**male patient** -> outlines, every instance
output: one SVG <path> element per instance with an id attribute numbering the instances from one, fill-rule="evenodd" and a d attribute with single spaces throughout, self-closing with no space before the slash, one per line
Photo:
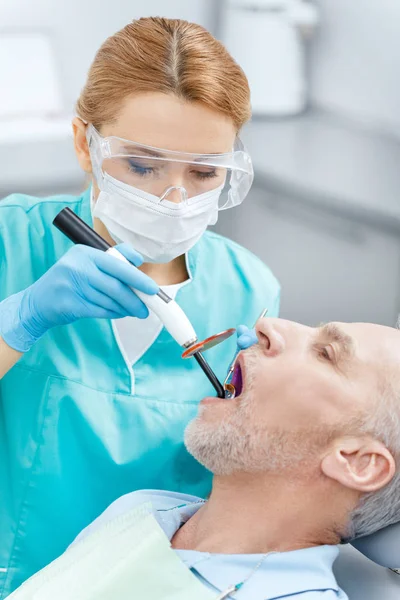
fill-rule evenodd
<path id="1" fill-rule="evenodd" d="M 208 501 L 176 493 L 146 491 L 129 494 L 114 502 L 79 538 L 84 539 L 107 521 L 148 500 L 152 502 L 155 515 L 181 560 L 216 597 L 226 589 L 232 589 L 227 598 L 247 600 L 287 599 L 310 600 L 345 599 L 346 595 L 339 589 L 332 571 L 332 566 L 338 554 L 337 544 L 346 539 L 369 534 L 400 519 L 400 475 L 395 465 L 400 458 L 400 331 L 391 328 L 368 324 L 331 324 L 315 329 L 280 319 L 261 319 L 256 326 L 258 343 L 239 355 L 235 375 L 238 395 L 232 400 L 206 398 L 201 402 L 198 417 L 186 428 L 185 445 L 197 460 L 214 473 L 213 489 Z"/>

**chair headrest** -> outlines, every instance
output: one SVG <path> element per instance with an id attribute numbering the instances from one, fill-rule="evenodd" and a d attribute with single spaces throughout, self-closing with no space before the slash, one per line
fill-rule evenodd
<path id="1" fill-rule="evenodd" d="M 359 538 L 350 542 L 354 547 L 371 560 L 382 566 L 394 569 L 400 569 L 400 523 L 398 523 L 387 527 L 371 535 Z"/>

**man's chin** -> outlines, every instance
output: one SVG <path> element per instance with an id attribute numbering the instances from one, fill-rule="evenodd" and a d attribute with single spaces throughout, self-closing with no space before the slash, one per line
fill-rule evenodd
<path id="1" fill-rule="evenodd" d="M 202 411 L 200 408 L 199 416 L 190 422 L 186 428 L 184 435 L 184 441 L 187 451 L 201 464 L 215 475 L 221 474 L 222 464 L 223 460 L 220 452 L 216 451 L 216 446 L 219 446 L 218 437 L 218 426 L 204 418 L 204 413 L 209 411 L 205 405 Z"/>
<path id="2" fill-rule="evenodd" d="M 213 413 L 212 409 L 206 406 L 203 415 L 201 411 L 199 416 L 188 425 L 185 431 L 184 441 L 188 452 L 201 464 L 215 475 L 229 475 L 237 471 L 241 471 L 246 470 L 246 454 L 245 450 L 248 445 L 248 436 L 244 433 L 242 429 L 228 419 L 218 419 L 217 423 L 208 413 Z"/>

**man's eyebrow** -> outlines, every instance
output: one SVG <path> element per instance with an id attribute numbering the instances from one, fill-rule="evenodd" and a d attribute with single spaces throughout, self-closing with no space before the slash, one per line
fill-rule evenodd
<path id="1" fill-rule="evenodd" d="M 334 323 L 328 323 L 321 326 L 317 329 L 317 338 L 322 340 L 322 338 L 326 341 L 335 342 L 339 345 L 340 351 L 340 358 L 345 358 L 350 359 L 355 353 L 356 346 L 353 338 L 345 332 L 337 325 Z"/>

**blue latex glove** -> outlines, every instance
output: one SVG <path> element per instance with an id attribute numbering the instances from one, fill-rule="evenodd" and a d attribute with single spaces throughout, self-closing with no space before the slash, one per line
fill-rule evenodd
<path id="1" fill-rule="evenodd" d="M 160 289 L 153 280 L 137 269 L 99 250 L 85 246 L 75 245 L 38 280 L 26 289 L 8 298 L 0 303 L 0 335 L 9 346 L 20 352 L 26 352 L 50 328 L 71 323 L 81 318 L 103 318 L 114 319 L 129 316 L 134 316 L 142 319 L 148 317 L 148 309 L 128 285 L 147 294 L 155 294 Z M 133 265 L 140 266 L 143 261 L 141 256 L 126 244 L 115 246 Z"/>
<path id="2" fill-rule="evenodd" d="M 237 345 L 239 350 L 243 350 L 248 348 L 253 345 L 258 343 L 258 339 L 254 329 L 250 329 L 244 325 L 239 325 L 237 329 Z"/>

